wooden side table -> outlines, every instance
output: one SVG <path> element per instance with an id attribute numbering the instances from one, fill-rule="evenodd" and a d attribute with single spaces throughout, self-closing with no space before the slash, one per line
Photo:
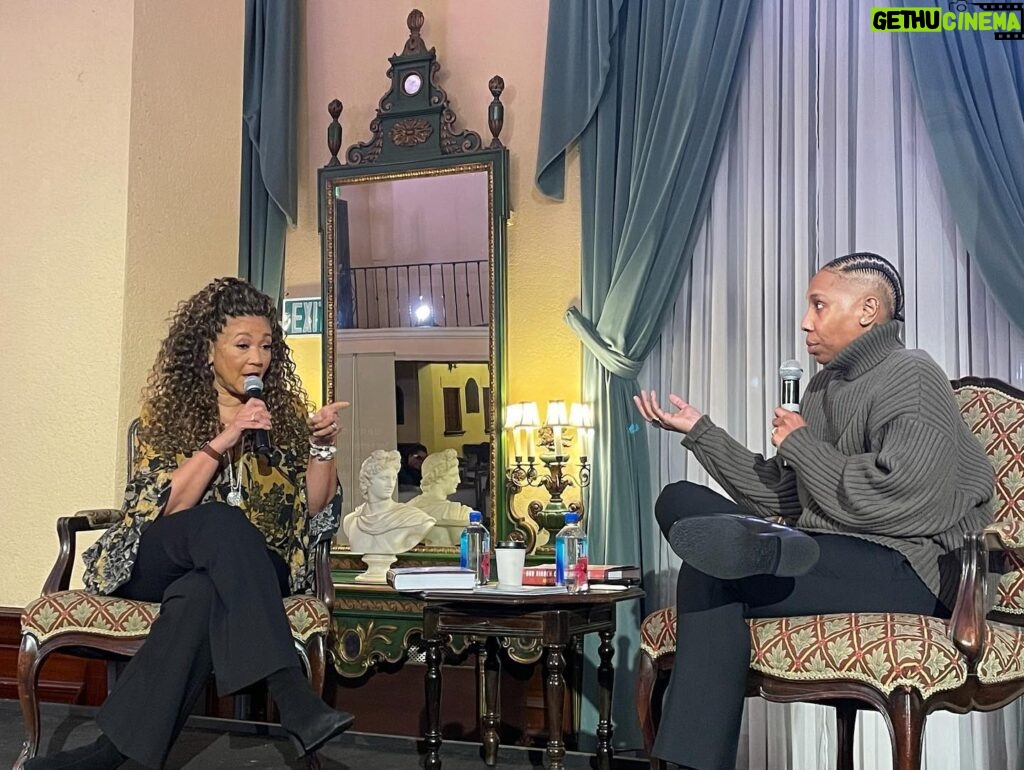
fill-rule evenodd
<path id="1" fill-rule="evenodd" d="M 464 634 L 487 638 L 484 655 L 484 690 L 485 712 L 482 718 L 484 758 L 488 767 L 496 764 L 499 741 L 497 695 L 500 668 L 497 637 L 539 638 L 545 651 L 547 671 L 545 686 L 545 704 L 548 738 L 546 750 L 550 770 L 564 770 L 565 747 L 562 722 L 565 692 L 565 648 L 574 637 L 596 632 L 600 636 L 598 672 L 599 700 L 597 763 L 599 770 L 610 770 L 612 755 L 611 701 L 614 676 L 612 639 L 615 631 L 615 606 L 618 602 L 642 598 L 645 592 L 632 586 L 620 591 L 596 591 L 580 594 L 490 594 L 486 591 L 426 591 L 418 594 L 423 602 L 423 639 L 426 649 L 425 693 L 427 717 L 425 744 L 427 748 L 426 770 L 440 770 L 440 717 L 442 648 L 446 634 Z"/>

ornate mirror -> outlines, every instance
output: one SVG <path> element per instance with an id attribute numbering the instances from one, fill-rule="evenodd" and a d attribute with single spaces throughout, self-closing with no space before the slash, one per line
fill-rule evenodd
<path id="1" fill-rule="evenodd" d="M 440 68 L 434 49 L 427 49 L 420 35 L 424 15 L 415 9 L 408 17 L 409 37 L 401 53 L 390 57 L 390 86 L 380 101 L 368 141 L 351 145 L 340 162 L 342 102 L 335 100 L 328 107 L 333 120 L 328 130 L 329 161 L 318 173 L 324 307 L 323 392 L 327 401 L 348 400 L 353 406 L 343 412 L 337 465 L 345 493 L 343 517 L 362 502 L 359 479 L 360 464 L 375 450 L 399 451 L 404 461 L 395 498 L 402 503 L 420 494 L 417 477 L 422 456 L 454 449 L 459 464 L 458 489 L 448 498 L 483 512 L 496 537 L 503 528 L 504 474 L 495 471 L 502 467 L 500 411 L 503 377 L 508 153 L 498 137 L 503 126 L 502 78 L 494 76 L 488 84 L 492 98 L 487 117 L 491 138 L 485 147 L 478 133 L 456 129 L 456 117 L 438 80 Z M 458 529 L 435 527 L 425 541 L 399 558 L 405 564 L 457 555 Z M 343 569 L 358 569 L 350 549 L 343 535 L 335 550 Z"/>

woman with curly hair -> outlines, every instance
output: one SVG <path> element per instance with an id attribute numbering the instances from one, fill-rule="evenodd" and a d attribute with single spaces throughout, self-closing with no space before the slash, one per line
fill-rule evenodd
<path id="1" fill-rule="evenodd" d="M 160 767 L 212 670 L 222 696 L 265 679 L 280 712 L 282 725 L 305 752 L 311 752 L 352 725 L 353 716 L 332 709 L 312 692 L 301 670 L 280 597 L 311 590 L 313 566 L 306 559 L 313 546 L 337 531 L 340 494 L 334 457 L 338 410 L 348 404 L 333 403 L 307 417 L 307 399 L 295 373 L 272 300 L 241 279 L 221 277 L 178 306 L 144 392 L 134 474 L 126 489 L 122 519 L 85 552 L 85 585 L 94 592 L 162 604 L 160 612 L 144 644 L 122 673 L 96 718 L 103 733 L 93 744 L 26 763 L 29 770 L 116 768 L 130 757 L 148 767 Z M 268 431 L 273 443 L 267 454 L 253 452 L 256 430 Z M 262 398 L 246 397 L 245 380 L 254 376 L 263 379 Z"/>

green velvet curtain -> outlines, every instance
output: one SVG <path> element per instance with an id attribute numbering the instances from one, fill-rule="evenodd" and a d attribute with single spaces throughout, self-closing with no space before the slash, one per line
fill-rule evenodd
<path id="1" fill-rule="evenodd" d="M 288 226 L 295 223 L 297 213 L 296 111 L 298 60 L 298 8 L 296 3 L 277 0 L 246 0 L 239 252 L 239 275 L 275 299 L 279 307 L 283 294 L 285 239 Z"/>
<path id="2" fill-rule="evenodd" d="M 974 258 L 987 287 L 1016 326 L 1024 330 L 1024 141 L 1024 54 L 1021 41 L 996 40 L 992 31 L 945 31 L 936 33 L 910 33 L 901 35 L 904 51 L 909 53 L 913 78 L 944 186 L 969 254 Z M 948 4 L 937 0 L 904 0 L 904 5 L 919 7 L 933 5 L 948 13 Z M 969 12 L 980 10 L 970 4 Z"/>
<path id="3" fill-rule="evenodd" d="M 537 186 L 550 197 L 562 198 L 566 150 L 578 141 L 581 161 L 582 213 L 582 308 L 569 310 L 566 320 L 584 342 L 584 390 L 595 411 L 594 469 L 587 511 L 591 562 L 645 564 L 644 551 L 653 549 L 658 537 L 652 509 L 646 430 L 631 404 L 641 366 L 658 339 L 689 265 L 714 175 L 717 156 L 736 92 L 733 82 L 753 0 L 551 0 L 537 175 Z M 633 678 L 641 607 L 622 607 L 618 619 L 615 698 L 616 742 L 637 745 Z M 584 731 L 597 724 L 590 697 L 582 719 Z"/>

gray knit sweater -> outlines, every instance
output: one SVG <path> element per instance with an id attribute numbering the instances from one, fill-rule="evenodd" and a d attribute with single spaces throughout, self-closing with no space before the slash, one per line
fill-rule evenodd
<path id="1" fill-rule="evenodd" d="M 981 445 L 962 420 L 945 374 L 925 351 L 904 349 L 898 322 L 888 322 L 860 336 L 811 379 L 800 407 L 807 426 L 786 436 L 775 459 L 752 453 L 703 416 L 682 442 L 742 508 L 760 516 L 788 516 L 803 530 L 856 536 L 900 551 L 923 581 L 947 606 L 952 608 L 959 571 L 958 549 L 962 547 L 964 533 L 986 526 L 991 520 L 990 502 L 994 489 L 993 470 Z"/>

